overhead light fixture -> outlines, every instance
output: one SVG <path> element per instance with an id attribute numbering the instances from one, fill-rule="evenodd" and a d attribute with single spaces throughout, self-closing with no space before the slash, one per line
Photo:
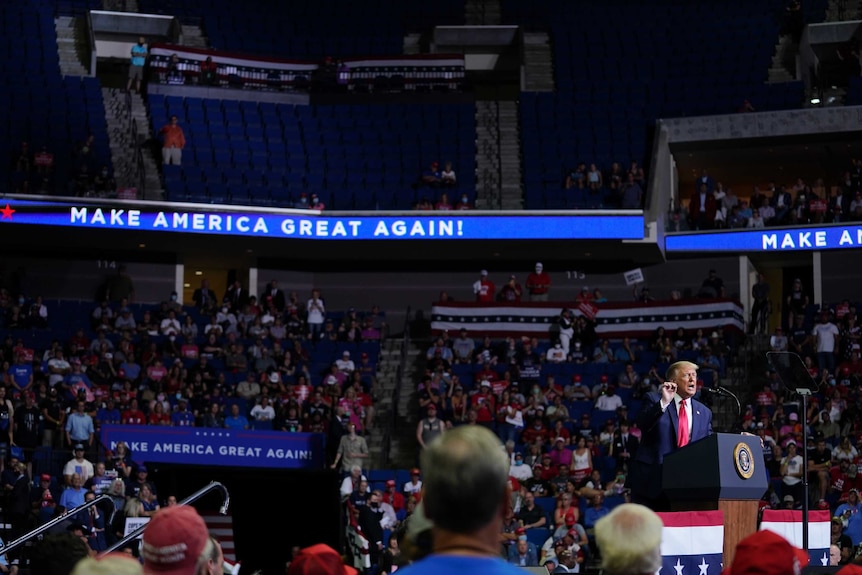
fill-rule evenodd
<path id="1" fill-rule="evenodd" d="M 203 272 L 201 270 L 197 270 L 194 272 L 196 276 L 202 276 L 203 274 Z"/>
<path id="2" fill-rule="evenodd" d="M 187 289 L 191 287 L 191 284 L 189 283 L 184 283 L 183 286 L 184 289 Z"/>
<path id="3" fill-rule="evenodd" d="M 813 97 L 815 98 L 811 98 L 810 102 L 812 105 L 816 105 L 820 104 L 821 100 L 817 97 Z"/>

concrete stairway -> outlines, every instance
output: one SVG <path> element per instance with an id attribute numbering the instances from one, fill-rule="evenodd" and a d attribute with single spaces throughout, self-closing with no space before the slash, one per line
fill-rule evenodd
<path id="1" fill-rule="evenodd" d="M 422 35 L 419 33 L 409 33 L 404 36 L 403 43 L 403 54 L 408 55 L 414 55 L 422 53 L 421 44 Z"/>
<path id="2" fill-rule="evenodd" d="M 547 33 L 533 32 L 525 32 L 523 36 L 524 46 L 524 83 L 523 90 L 528 91 L 554 91 L 555 87 L 553 64 L 553 59 L 550 42 L 550 38 Z"/>
<path id="3" fill-rule="evenodd" d="M 89 76 L 89 71 L 83 64 L 84 45 L 79 21 L 76 17 L 60 16 L 55 18 L 55 24 L 61 73 L 65 76 Z"/>
<path id="4" fill-rule="evenodd" d="M 498 207 L 500 199 L 499 150 L 498 142 L 499 134 L 498 124 L 497 101 L 477 100 L 475 106 L 476 136 L 476 172 L 477 190 L 476 209 L 494 209 Z"/>
<path id="5" fill-rule="evenodd" d="M 523 193 L 521 183 L 521 157 L 519 129 L 518 104 L 513 101 L 500 101 L 498 105 L 498 122 L 500 135 L 499 142 L 499 158 L 501 166 L 501 183 L 500 187 L 501 195 L 501 207 L 505 210 L 513 209 L 518 210 L 523 209 Z"/>
<path id="6" fill-rule="evenodd" d="M 522 209 L 519 127 L 517 103 L 510 101 L 498 101 L 478 100 L 476 104 L 476 140 L 477 144 L 476 159 L 477 198 L 475 206 L 479 209 Z"/>
<path id="7" fill-rule="evenodd" d="M 205 49 L 209 47 L 208 39 L 199 25 L 194 25 L 182 24 L 182 34 L 180 42 L 183 46 Z"/>
<path id="8" fill-rule="evenodd" d="M 384 446 L 384 438 L 394 406 L 392 402 L 395 390 L 400 384 L 397 378 L 402 342 L 402 338 L 387 340 L 382 344 L 377 371 L 376 384 L 373 392 L 375 400 L 375 415 L 373 428 L 367 430 L 366 439 L 371 455 L 368 468 L 380 468 L 384 460 L 382 451 Z"/>
<path id="9" fill-rule="evenodd" d="M 109 141 L 114 169 L 114 175 L 120 188 L 137 187 L 136 170 L 136 147 L 130 127 L 131 110 L 127 106 L 126 94 L 120 90 L 102 87 L 102 91 L 105 107 Z"/>
<path id="10" fill-rule="evenodd" d="M 785 35 L 779 37 L 768 73 L 767 83 L 774 84 L 795 81 L 796 61 L 798 51 L 798 47 L 789 35 Z"/>
<path id="11" fill-rule="evenodd" d="M 858 0 L 830 0 L 826 12 L 825 22 L 830 22 L 849 21 L 862 19 L 862 1 Z"/>
<path id="12" fill-rule="evenodd" d="M 467 0 L 465 4 L 465 24 L 472 26 L 490 26 L 502 24 L 502 10 L 500 0 Z"/>
<path id="13" fill-rule="evenodd" d="M 140 11 L 139 7 L 138 0 L 102 0 L 102 6 L 104 10 L 123 12 L 134 12 L 136 13 Z"/>
<path id="14" fill-rule="evenodd" d="M 416 465 L 418 453 L 418 444 L 416 440 L 416 427 L 418 423 L 418 405 L 417 386 L 424 372 L 425 364 L 424 352 L 429 346 L 429 341 L 413 340 L 408 348 L 405 373 L 403 380 L 399 383 L 401 387 L 399 401 L 396 407 L 398 411 L 396 428 L 392 438 L 390 457 L 391 461 L 391 467 L 399 469 L 409 468 Z"/>
<path id="15" fill-rule="evenodd" d="M 102 88 L 106 111 L 106 122 L 108 126 L 109 140 L 117 179 L 119 187 L 138 187 L 137 171 L 137 156 L 139 148 L 150 138 L 150 123 L 143 97 L 133 92 L 128 94 L 118 89 Z M 156 159 L 147 147 L 141 149 L 143 162 L 144 182 L 143 199 L 158 201 L 164 199 L 164 192 Z M 137 123 L 137 136 L 136 139 L 130 126 L 132 118 Z"/>

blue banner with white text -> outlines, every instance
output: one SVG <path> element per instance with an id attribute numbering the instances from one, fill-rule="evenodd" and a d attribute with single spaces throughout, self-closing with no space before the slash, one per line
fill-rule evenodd
<path id="1" fill-rule="evenodd" d="M 228 206 L 152 203 L 112 202 L 91 203 L 67 201 L 34 201 L 9 198 L 0 203 L 0 225 L 24 224 L 93 229 L 194 233 L 199 234 L 320 240 L 481 240 L 508 239 L 541 240 L 590 239 L 627 239 L 642 240 L 644 236 L 644 218 L 642 214 L 576 213 L 551 213 L 512 215 L 478 214 L 469 211 L 429 212 L 413 212 L 396 215 L 339 215 L 303 210 L 287 210 L 275 209 L 263 211 L 232 209 Z"/>
<path id="2" fill-rule="evenodd" d="M 121 440 L 127 444 L 136 463 L 164 463 L 215 466 L 296 469 L 322 469 L 325 464 L 324 435 L 313 433 L 293 433 L 274 431 L 238 430 L 215 428 L 115 425 L 104 425 L 101 429 L 101 442 L 107 450 L 113 450 Z"/>
<path id="3" fill-rule="evenodd" d="M 795 228 L 744 230 L 727 230 L 711 232 L 693 232 L 668 234 L 665 238 L 665 251 L 670 253 L 683 252 L 767 252 L 812 251 L 842 249 L 857 249 L 862 246 L 862 225 L 854 224 L 831 224 L 815 227 L 811 226 Z"/>

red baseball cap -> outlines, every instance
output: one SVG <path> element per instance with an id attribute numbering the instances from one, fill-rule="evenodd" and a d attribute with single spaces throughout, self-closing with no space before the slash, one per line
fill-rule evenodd
<path id="1" fill-rule="evenodd" d="M 204 521 L 193 506 L 182 505 L 162 508 L 153 515 L 143 536 L 142 556 L 144 560 L 142 572 L 146 575 L 185 575 L 193 573 L 199 557 L 203 551 L 209 536 L 208 529 Z"/>
<path id="2" fill-rule="evenodd" d="M 395 480 L 394 480 L 391 479 L 386 481 L 386 486 L 389 487 L 394 487 L 396 484 Z"/>
<path id="3" fill-rule="evenodd" d="M 417 468 L 412 468 L 410 474 L 413 475 L 420 475 L 420 470 Z"/>
<path id="4" fill-rule="evenodd" d="M 603 382 L 607 382 L 608 380 L 608 376 L 604 374 L 602 376 L 601 374 L 600 381 Z"/>
<path id="5" fill-rule="evenodd" d="M 761 530 L 745 538 L 737 544 L 735 556 L 732 565 L 723 571 L 721 575 L 784 575 L 798 573 L 808 564 L 809 560 L 807 552 L 792 545 L 788 540 L 774 532 L 767 530 Z"/>
<path id="6" fill-rule="evenodd" d="M 357 575 L 357 570 L 352 567 L 345 565 L 340 555 L 332 548 L 324 544 L 315 544 L 300 551 L 292 560 L 287 572 L 288 575 Z"/>
<path id="7" fill-rule="evenodd" d="M 576 382 L 581 382 L 581 377 L 579 374 L 575 374 L 573 377 L 573 381 Z"/>

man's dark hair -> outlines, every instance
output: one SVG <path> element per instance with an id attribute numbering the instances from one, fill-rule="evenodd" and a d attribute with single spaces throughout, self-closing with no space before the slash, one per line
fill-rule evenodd
<path id="1" fill-rule="evenodd" d="M 69 575 L 78 561 L 88 556 L 88 548 L 81 538 L 68 532 L 47 534 L 34 545 L 31 552 L 30 571 L 42 575 Z"/>

